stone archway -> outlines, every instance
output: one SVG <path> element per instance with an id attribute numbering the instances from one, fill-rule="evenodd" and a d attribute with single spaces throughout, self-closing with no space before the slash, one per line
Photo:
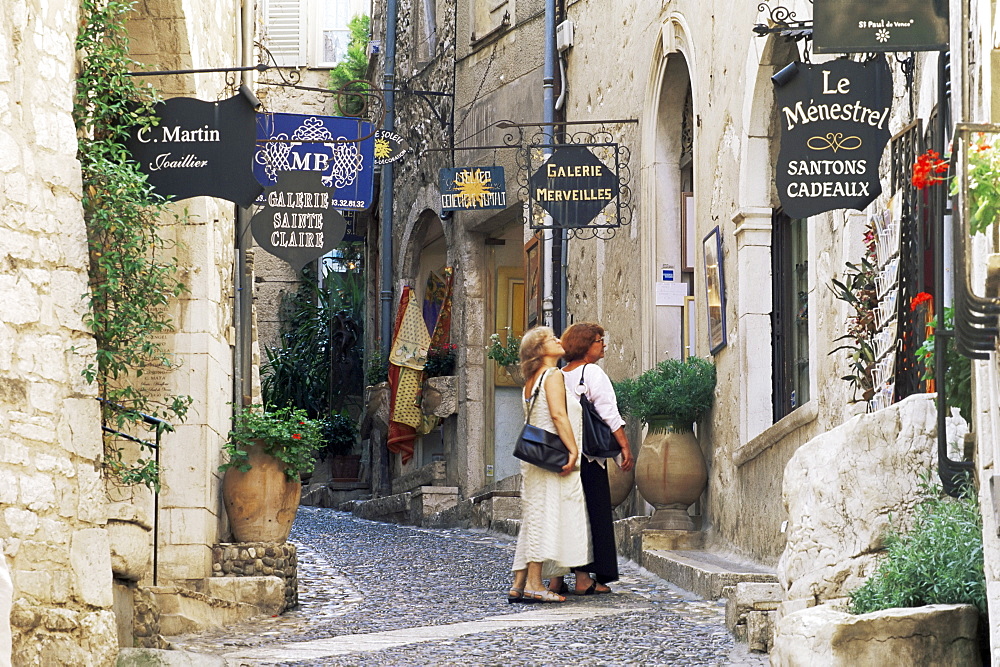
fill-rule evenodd
<path id="1" fill-rule="evenodd" d="M 693 196 L 697 175 L 697 111 L 699 104 L 695 74 L 694 54 L 685 20 L 681 15 L 671 14 L 661 27 L 659 39 L 654 50 L 645 106 L 647 120 L 643 128 L 642 207 L 644 218 L 652 222 L 644 228 L 649 237 L 642 245 L 643 265 L 649 268 L 648 274 L 663 277 L 659 270 L 671 271 L 675 282 L 688 284 L 689 293 L 694 282 L 693 264 L 685 264 L 682 243 L 686 238 L 682 232 L 683 208 L 693 213 L 697 199 Z M 648 367 L 667 357 L 681 358 L 684 354 L 683 307 L 656 305 L 653 281 L 642 281 L 643 343 L 642 366 Z M 689 199 L 681 193 L 691 193 Z"/>

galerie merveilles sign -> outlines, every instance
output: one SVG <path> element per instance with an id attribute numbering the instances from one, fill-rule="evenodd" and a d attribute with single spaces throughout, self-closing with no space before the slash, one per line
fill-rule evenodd
<path id="1" fill-rule="evenodd" d="M 261 192 L 262 187 L 254 177 L 252 167 L 255 148 L 255 111 L 250 101 L 241 94 L 219 102 L 206 102 L 191 98 L 176 97 L 155 105 L 154 110 L 160 122 L 155 127 L 133 129 L 126 147 L 156 193 L 167 198 L 182 199 L 197 196 L 213 196 L 231 201 L 248 208 Z"/>
<path id="2" fill-rule="evenodd" d="M 277 173 L 277 184 L 273 187 L 265 188 L 264 204 L 251 219 L 251 231 L 258 245 L 268 252 L 284 260 L 296 269 L 332 250 L 344 236 L 347 225 L 343 216 L 331 206 L 335 191 L 322 183 L 322 174 L 317 171 L 285 171 Z"/>
<path id="3" fill-rule="evenodd" d="M 883 150 L 890 136 L 888 125 L 892 95 L 891 70 L 883 57 L 864 63 L 841 59 L 814 65 L 800 63 L 798 75 L 776 90 L 781 139 L 776 178 L 779 197 L 785 212 L 790 218 L 803 218 L 830 210 L 848 208 L 861 210 L 881 193 L 878 170 Z"/>
<path id="4" fill-rule="evenodd" d="M 264 186 L 274 185 L 280 172 L 301 170 L 321 172 L 324 185 L 336 189 L 336 199 L 331 200 L 333 208 L 361 210 L 366 209 L 372 204 L 374 176 L 375 130 L 371 123 L 352 118 L 279 113 L 262 113 L 257 116 L 257 151 L 253 158 L 254 174 Z"/>
<path id="5" fill-rule="evenodd" d="M 584 227 L 618 196 L 620 188 L 618 180 L 614 173 L 584 145 L 564 145 L 555 149 L 549 158 L 529 179 L 529 199 L 544 209 L 551 215 L 555 227 Z"/>

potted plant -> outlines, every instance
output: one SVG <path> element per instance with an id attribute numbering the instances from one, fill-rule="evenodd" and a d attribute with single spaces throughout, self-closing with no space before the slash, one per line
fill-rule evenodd
<path id="1" fill-rule="evenodd" d="M 487 347 L 487 357 L 494 360 L 502 367 L 516 384 L 523 385 L 525 381 L 520 369 L 520 363 L 519 350 L 521 337 L 514 334 L 508 326 L 506 339 L 502 341 L 500 334 L 495 333 L 490 336 L 490 343 Z"/>
<path id="2" fill-rule="evenodd" d="M 693 425 L 705 417 L 713 404 L 716 374 L 714 365 L 699 357 L 690 357 L 685 361 L 671 359 L 663 361 L 635 378 L 625 380 L 615 384 L 619 408 L 623 415 L 636 417 L 649 426 L 635 464 L 636 482 L 640 495 L 657 509 L 647 527 L 662 530 L 693 530 L 694 526 L 686 509 L 699 498 L 707 483 L 707 464 L 693 432 Z"/>
<path id="3" fill-rule="evenodd" d="M 239 542 L 284 542 L 288 537 L 301 494 L 300 474 L 312 471 L 315 465 L 315 451 L 323 443 L 322 422 L 308 418 L 305 410 L 290 406 L 266 411 L 259 405 L 251 405 L 236 411 L 229 437 L 224 448 L 230 459 L 218 468 L 224 474 L 222 486 L 223 499 L 235 540 Z"/>
<path id="4" fill-rule="evenodd" d="M 323 421 L 323 431 L 324 443 L 319 453 L 319 458 L 330 461 L 330 473 L 332 481 L 355 481 L 359 478 L 360 470 L 360 455 L 351 453 L 357 441 L 358 431 L 355 423 L 346 412 L 332 414 L 329 419 Z"/>

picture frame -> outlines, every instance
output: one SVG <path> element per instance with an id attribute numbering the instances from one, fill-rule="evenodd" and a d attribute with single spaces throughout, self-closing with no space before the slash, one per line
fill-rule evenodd
<path id="1" fill-rule="evenodd" d="M 496 295 L 495 330 L 502 340 L 506 340 L 508 330 L 516 336 L 522 336 L 525 330 L 526 305 L 525 301 L 526 287 L 522 267 L 499 267 L 497 271 Z M 503 367 L 493 362 L 494 372 L 494 384 L 499 386 L 518 387 Z"/>
<path id="2" fill-rule="evenodd" d="M 710 352 L 713 356 L 727 345 L 726 324 L 726 306 L 721 231 L 717 225 L 703 240 L 703 252 L 705 275 L 705 290 L 707 325 L 707 332 Z"/>
<path id="3" fill-rule="evenodd" d="M 685 272 L 691 272 L 695 271 L 696 257 L 696 231 L 694 208 L 694 199 L 693 192 L 682 192 L 680 200 L 681 228 L 681 269 Z"/>
<path id="4" fill-rule="evenodd" d="M 525 273 L 524 277 L 525 293 L 525 324 L 526 330 L 541 324 L 542 304 L 541 265 L 541 246 L 537 237 L 533 236 L 524 246 L 524 258 Z"/>
<path id="5" fill-rule="evenodd" d="M 696 316 L 695 297 L 688 295 L 685 299 L 682 313 L 683 327 L 683 339 L 682 360 L 686 360 L 689 356 L 695 356 L 696 326 Z"/>

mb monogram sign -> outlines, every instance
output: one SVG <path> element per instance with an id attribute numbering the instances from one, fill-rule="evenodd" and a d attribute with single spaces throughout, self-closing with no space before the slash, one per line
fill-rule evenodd
<path id="1" fill-rule="evenodd" d="M 892 94 L 891 72 L 884 57 L 863 63 L 841 59 L 818 65 L 798 64 L 798 74 L 775 90 L 782 133 L 776 178 L 779 197 L 785 212 L 790 218 L 802 218 L 836 209 L 863 209 L 882 192 L 877 169 L 890 134 L 888 124 Z"/>

